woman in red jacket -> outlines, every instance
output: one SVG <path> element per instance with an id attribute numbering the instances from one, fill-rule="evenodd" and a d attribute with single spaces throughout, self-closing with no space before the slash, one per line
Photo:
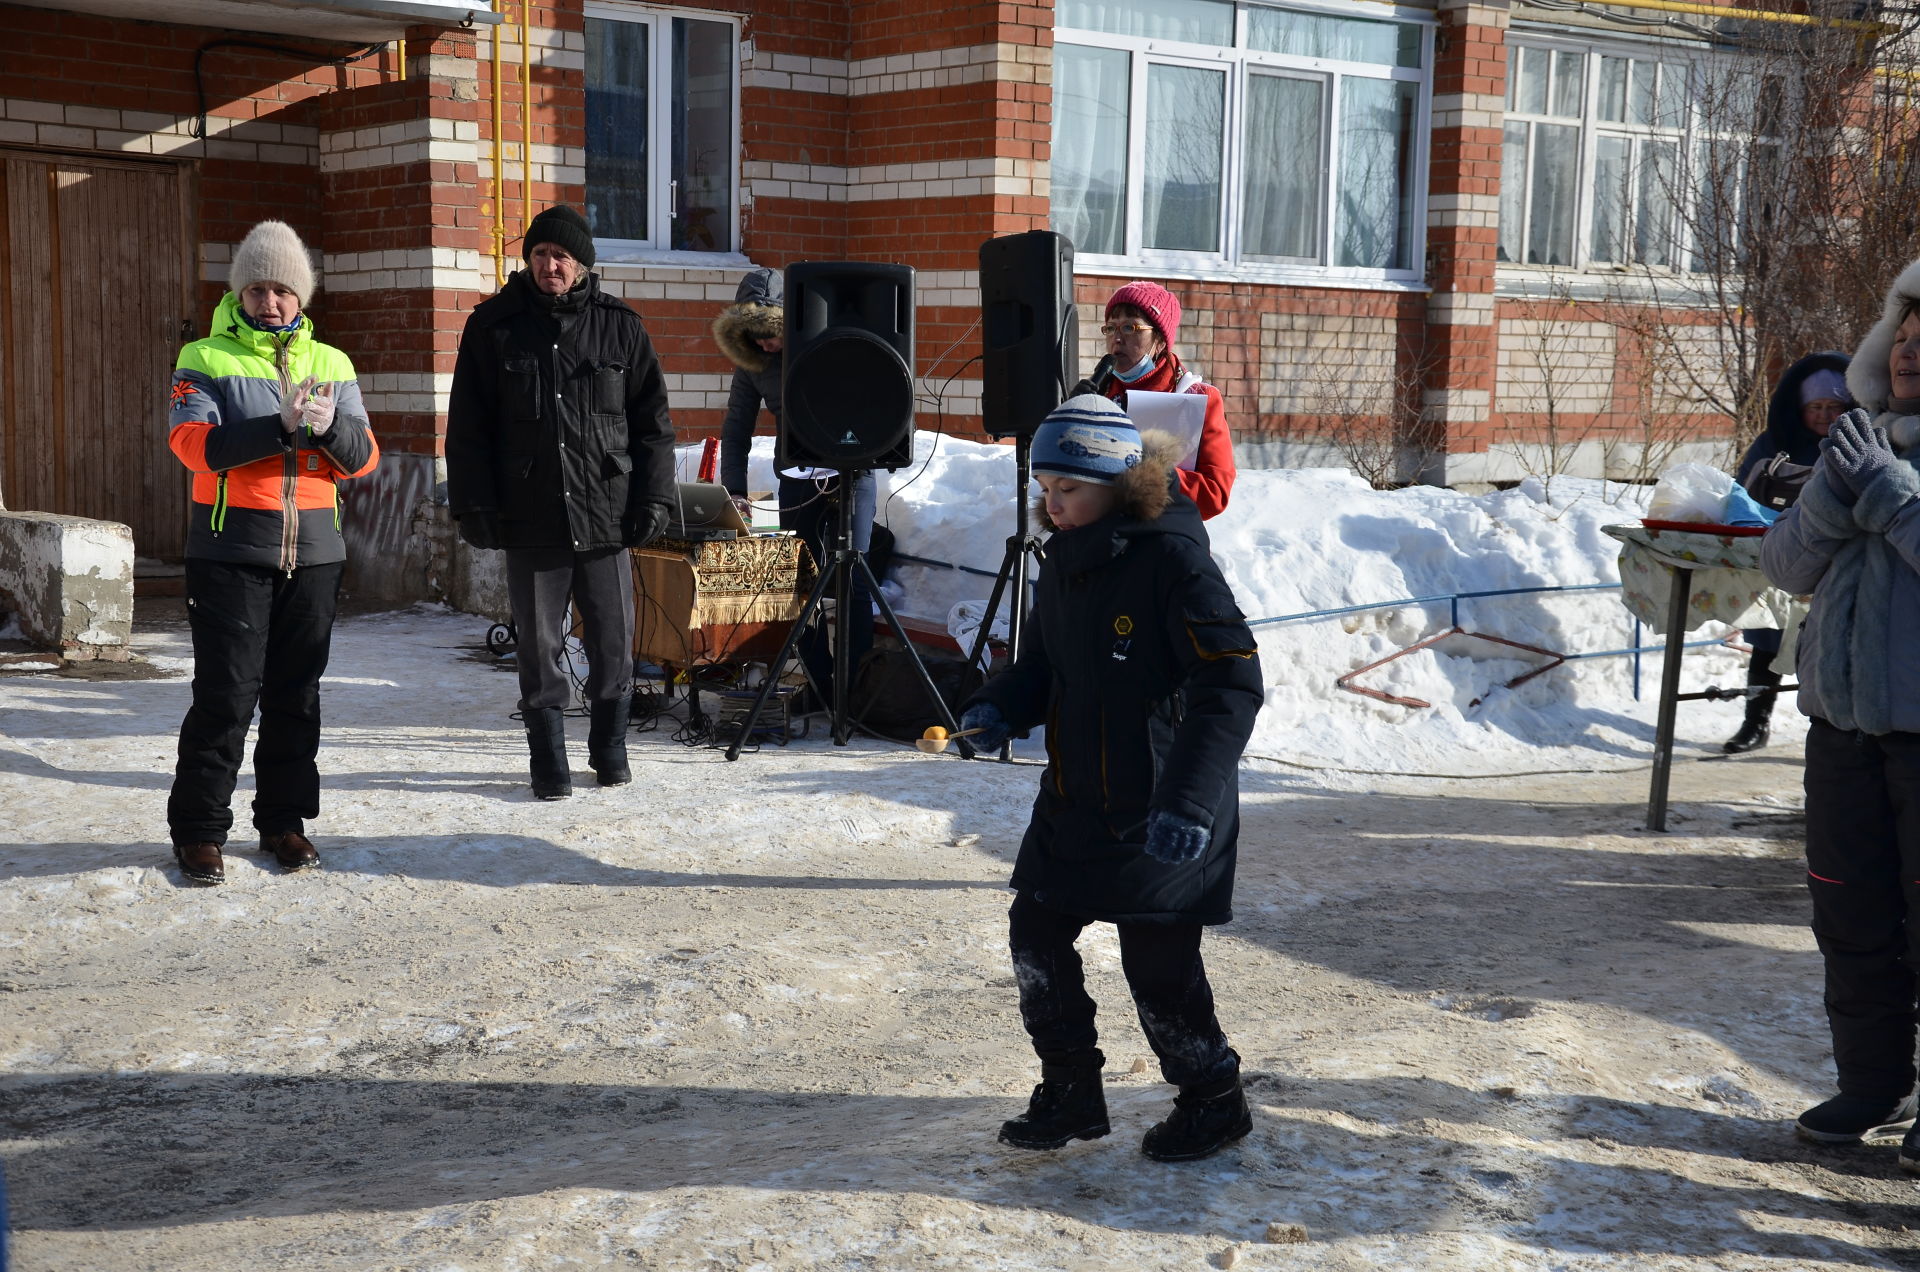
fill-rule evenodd
<path id="1" fill-rule="evenodd" d="M 1196 504 L 1203 518 L 1212 518 L 1226 509 L 1237 472 L 1221 392 L 1184 367 L 1173 348 L 1182 314 L 1180 302 L 1168 289 L 1148 281 L 1133 281 L 1117 290 L 1108 301 L 1102 331 L 1109 352 L 1091 386 L 1127 409 L 1129 391 L 1204 395 L 1205 411 L 1196 454 L 1177 469 L 1181 490 Z"/>

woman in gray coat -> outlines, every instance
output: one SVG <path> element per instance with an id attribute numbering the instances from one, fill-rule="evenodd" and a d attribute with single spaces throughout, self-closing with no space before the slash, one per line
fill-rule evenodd
<path id="1" fill-rule="evenodd" d="M 1908 643 L 1920 626 L 1920 359 L 1920 261 L 1899 275 L 1886 299 L 1882 318 L 1863 341 L 1847 369 L 1847 387 L 1859 407 L 1833 422 L 1800 498 L 1762 540 L 1762 567 L 1775 585 L 1813 599 L 1797 648 L 1798 706 L 1811 719 L 1805 750 L 1808 884 L 1813 904 L 1812 928 L 1824 960 L 1826 1008 L 1833 1040 L 1839 1094 L 1800 1115 L 1796 1130 L 1807 1139 L 1848 1144 L 1915 1120 L 1916 968 L 1920 962 L 1920 850 L 1920 670 Z M 1908 1129 L 1900 1150 L 1900 1166 L 1920 1174 L 1920 1130 Z"/>

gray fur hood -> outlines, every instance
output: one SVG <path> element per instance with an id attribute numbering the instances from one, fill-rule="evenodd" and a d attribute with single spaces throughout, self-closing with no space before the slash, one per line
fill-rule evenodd
<path id="1" fill-rule="evenodd" d="M 737 287 L 735 302 L 722 311 L 712 324 L 712 332 L 719 347 L 735 366 L 755 374 L 765 372 L 773 358 L 754 342 L 759 339 L 781 337 L 784 331 L 783 282 L 780 272 L 762 266 L 748 273 Z"/>

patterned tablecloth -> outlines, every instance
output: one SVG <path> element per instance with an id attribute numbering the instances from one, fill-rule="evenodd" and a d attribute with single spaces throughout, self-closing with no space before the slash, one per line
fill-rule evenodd
<path id="1" fill-rule="evenodd" d="M 768 636 L 784 637 L 786 627 L 798 616 L 816 579 L 816 567 L 799 536 L 780 534 L 697 542 L 662 538 L 645 548 L 632 550 L 636 587 L 636 652 L 655 661 L 677 665 L 727 660 L 760 651 Z"/>
<path id="2" fill-rule="evenodd" d="M 1775 664 L 1790 666 L 1798 628 L 1807 611 L 1805 602 L 1771 585 L 1758 568 L 1762 536 L 1739 536 L 1703 531 L 1680 531 L 1632 525 L 1609 525 L 1601 530 L 1624 544 L 1619 558 L 1623 604 L 1656 633 L 1666 634 L 1673 569 L 1692 570 L 1684 630 L 1688 632 L 1715 620 L 1743 629 L 1774 628 L 1783 632 L 1782 657 Z"/>

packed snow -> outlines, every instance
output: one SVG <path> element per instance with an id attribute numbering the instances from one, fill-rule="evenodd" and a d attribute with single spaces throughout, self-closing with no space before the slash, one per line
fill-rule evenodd
<path id="1" fill-rule="evenodd" d="M 183 887 L 166 850 L 164 803 L 192 658 L 178 600 L 141 603 L 134 674 L 0 674 L 0 1132 L 19 1272 L 285 1268 L 438 1272 L 615 1267 L 680 1270 L 1182 1268 L 1612 1272 L 1920 1267 L 1912 1184 L 1895 1169 L 1891 1144 L 1821 1148 L 1791 1138 L 1789 1119 L 1831 1089 L 1818 957 L 1804 926 L 1796 717 L 1783 703 L 1768 749 L 1721 758 L 1737 705 L 1684 704 L 1669 834 L 1643 829 L 1657 654 L 1634 697 L 1631 658 L 1588 659 L 1502 689 L 1531 664 L 1466 639 L 1389 664 L 1365 683 L 1435 702 L 1410 709 L 1334 689 L 1334 677 L 1446 627 L 1444 602 L 1260 626 L 1268 706 L 1246 766 L 1236 920 L 1206 938 L 1221 1019 L 1243 1059 L 1256 1130 L 1214 1159 L 1169 1167 L 1142 1158 L 1138 1138 L 1171 1103 L 1129 1008 L 1112 931 L 1096 925 L 1081 942 L 1101 1016 L 1114 1134 L 1053 1153 L 1021 1153 L 994 1141 L 1036 1081 L 1005 952 L 1005 881 L 1040 769 L 815 736 L 741 757 L 679 741 L 685 703 L 633 738 L 634 784 L 595 788 L 574 721 L 575 798 L 531 799 L 509 665 L 483 649 L 486 620 L 433 607 L 342 617 L 324 690 L 322 869 L 287 877 L 251 848 L 243 774 L 225 886 Z M 1421 489 L 1380 494 L 1337 472 L 1244 473 L 1212 539 L 1253 619 L 1468 591 L 1609 581 L 1616 547 L 1599 526 L 1638 517 L 1634 491 L 1560 479 L 1478 497 Z M 906 554 L 993 571 L 1014 518 L 1006 448 L 923 438 L 922 464 L 889 477 L 885 514 Z M 1551 649 L 1604 651 L 1631 643 L 1617 593 L 1607 590 L 1475 601 L 1464 626 Z M 902 606 L 934 622 L 987 590 L 981 576 L 915 565 L 899 573 Z M 1739 682 L 1738 652 L 1690 650 L 1689 684 Z"/>
<path id="2" fill-rule="evenodd" d="M 1510 490 L 1475 496 L 1432 486 L 1378 492 L 1347 469 L 1241 471 L 1228 510 L 1207 524 L 1214 552 L 1260 642 L 1268 692 L 1248 755 L 1311 769 L 1434 775 L 1619 767 L 1643 761 L 1653 729 L 1660 663 L 1656 654 L 1578 659 L 1506 688 L 1550 660 L 1476 635 L 1571 655 L 1664 646 L 1664 638 L 1636 628 L 1616 589 L 1552 590 L 1617 582 L 1620 544 L 1600 527 L 1640 520 L 1650 488 L 1562 476 L 1529 478 Z M 906 556 L 979 572 L 905 562 L 896 569 L 898 609 L 943 627 L 956 604 L 983 608 L 1016 528 L 1013 448 L 921 432 L 913 466 L 880 475 L 882 516 Z M 1744 684 L 1744 652 L 1710 642 L 1739 635 L 1722 624 L 1696 630 L 1683 663 L 1683 690 Z M 1365 673 L 1355 684 L 1433 705 L 1411 708 L 1335 687 L 1336 679 L 1456 625 L 1465 632 Z M 1687 736 L 1729 736 L 1740 722 L 1737 702 L 1686 704 Z M 756 491 L 774 484 L 772 440 L 757 441 L 748 477 Z M 1535 592 L 1415 604 L 1394 602 L 1521 589 Z M 1785 738 L 1799 737 L 1805 723 L 1785 710 L 1775 719 Z M 1270 621 L 1332 609 L 1354 612 L 1280 622 Z M 681 463 L 690 475 L 698 457 L 689 447 Z"/>

